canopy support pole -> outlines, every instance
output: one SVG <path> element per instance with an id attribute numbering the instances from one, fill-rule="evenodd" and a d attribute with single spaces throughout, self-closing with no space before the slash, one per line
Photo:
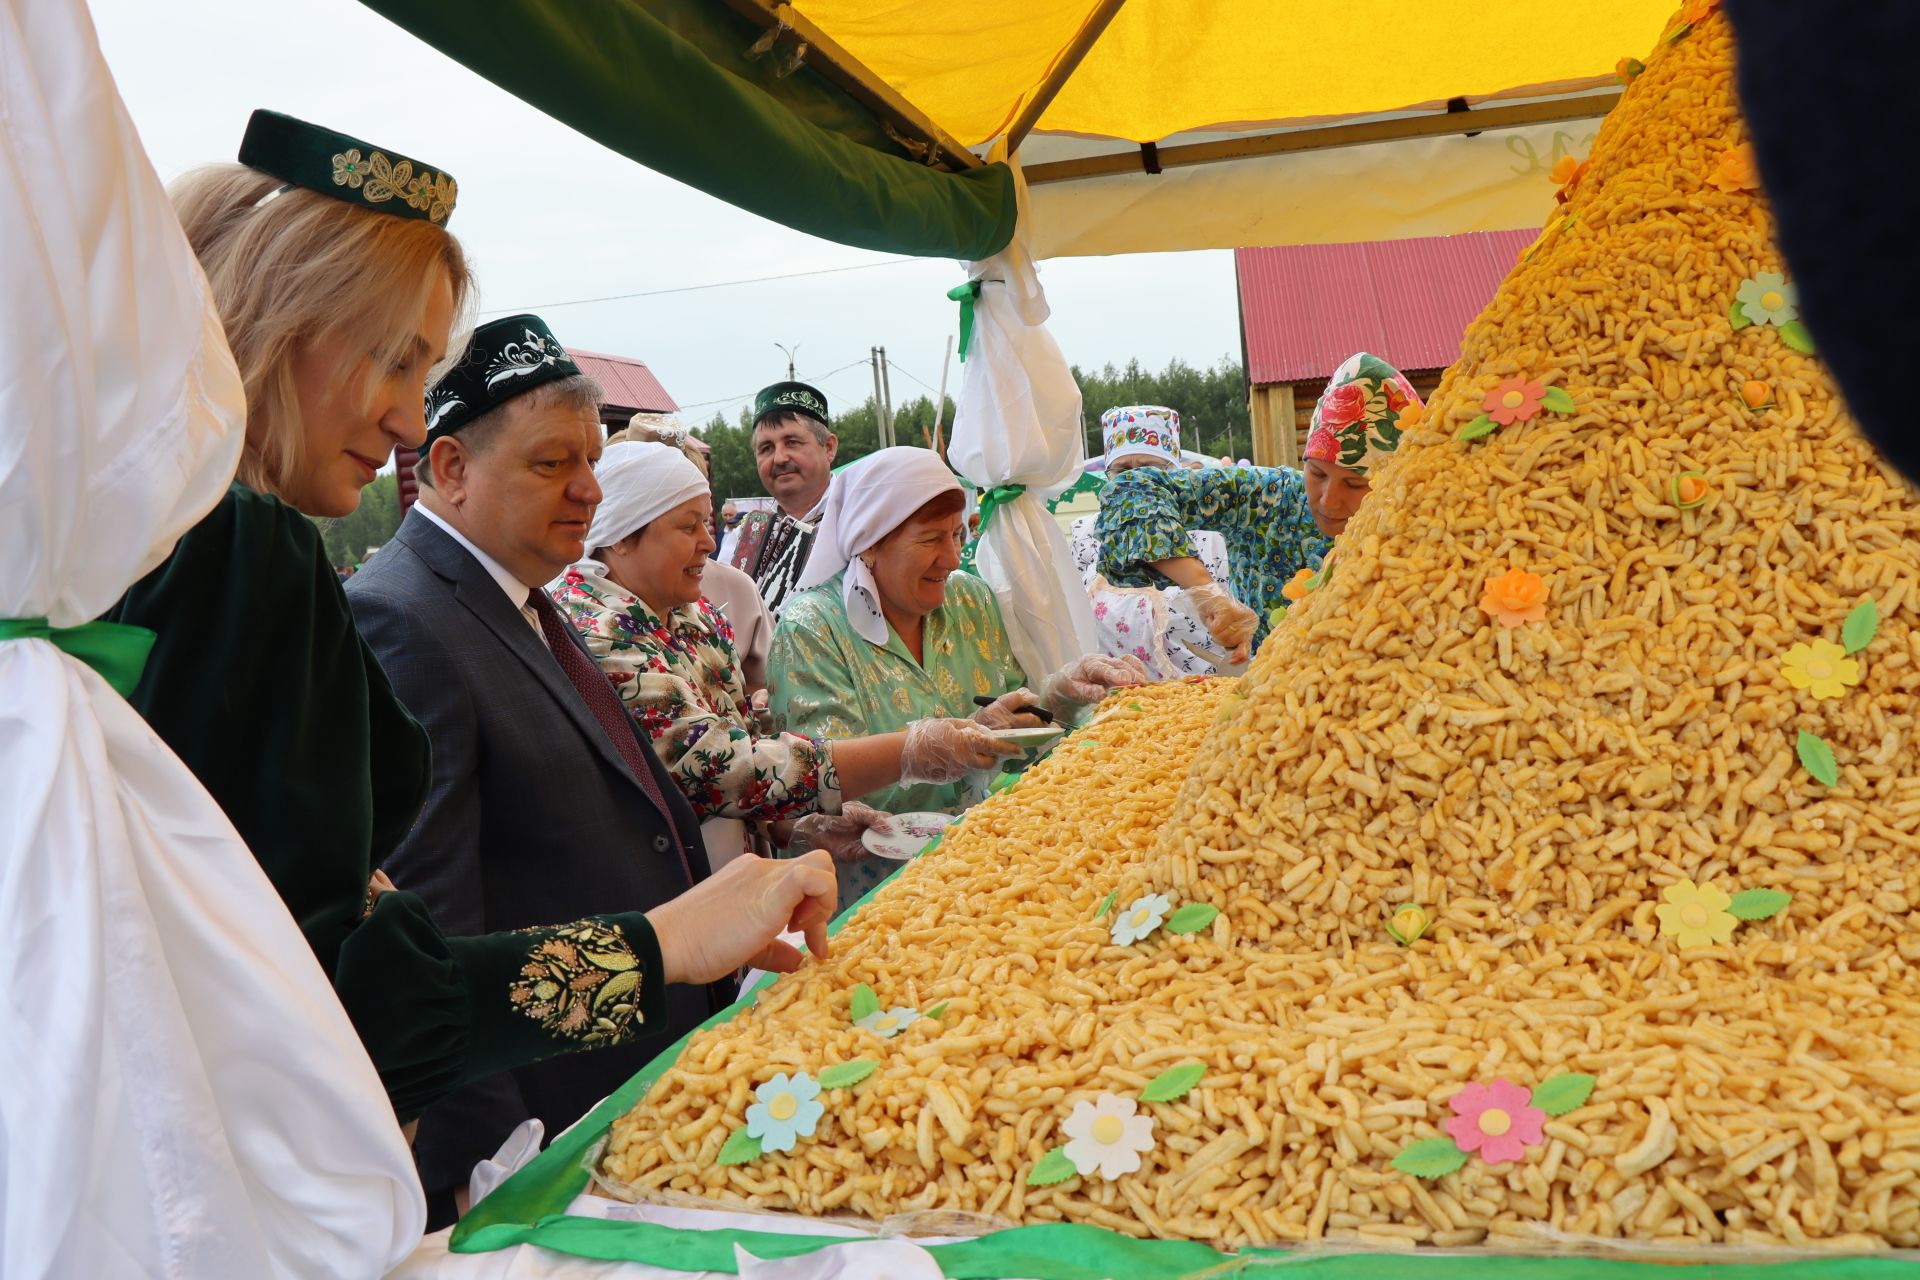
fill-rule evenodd
<path id="1" fill-rule="evenodd" d="M 1158 170 L 1202 164 L 1341 147 L 1601 117 L 1619 100 L 1619 91 L 1538 102 L 1484 107 L 1462 112 L 1443 111 L 1408 117 L 1285 131 L 1270 134 L 1155 148 Z M 1137 148 L 1114 153 L 1022 166 L 1028 186 L 1143 171 L 1142 156 Z"/>
<path id="2" fill-rule="evenodd" d="M 1026 103 L 1008 131 L 1006 148 L 1009 156 L 1016 151 L 1117 14 L 1126 0 L 1100 0 L 1061 55 L 1034 96 Z"/>

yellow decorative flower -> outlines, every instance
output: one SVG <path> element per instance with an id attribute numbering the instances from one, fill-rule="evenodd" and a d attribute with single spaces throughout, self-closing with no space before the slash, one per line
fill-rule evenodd
<path id="1" fill-rule="evenodd" d="M 1809 690 L 1816 699 L 1835 699 L 1843 696 L 1847 687 L 1859 685 L 1862 677 L 1859 661 L 1847 656 L 1844 647 L 1819 638 L 1810 644 L 1796 644 L 1788 650 L 1782 661 L 1782 671 L 1788 682 L 1796 689 Z"/>
<path id="2" fill-rule="evenodd" d="M 1686 880 L 1669 885 L 1662 893 L 1663 903 L 1655 908 L 1662 935 L 1675 938 L 1680 949 L 1727 943 L 1738 921 L 1728 910 L 1732 900 L 1726 892 L 1712 885 L 1697 885 Z"/>

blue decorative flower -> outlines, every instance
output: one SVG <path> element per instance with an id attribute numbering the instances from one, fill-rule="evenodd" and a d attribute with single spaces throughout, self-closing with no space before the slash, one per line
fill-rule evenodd
<path id="1" fill-rule="evenodd" d="M 910 1007 L 900 1007 L 890 1010 L 878 1010 L 854 1021 L 856 1026 L 885 1038 L 892 1038 L 921 1016 L 917 1010 Z"/>
<path id="2" fill-rule="evenodd" d="M 1762 272 L 1742 282 L 1736 294 L 1737 301 L 1748 320 L 1756 324 L 1784 325 L 1797 319 L 1797 292 L 1794 286 L 1786 282 L 1783 274 L 1775 272 Z"/>
<path id="3" fill-rule="evenodd" d="M 821 1086 L 809 1075 L 801 1071 L 791 1076 L 781 1072 L 755 1090 L 756 1103 L 748 1107 L 746 1114 L 746 1133 L 760 1142 L 763 1151 L 786 1152 L 792 1149 L 797 1137 L 812 1137 L 825 1108 L 817 1099 Z"/>

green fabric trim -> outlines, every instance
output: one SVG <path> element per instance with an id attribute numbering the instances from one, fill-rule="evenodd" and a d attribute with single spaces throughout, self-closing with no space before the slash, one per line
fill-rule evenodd
<path id="1" fill-rule="evenodd" d="M 157 637 L 155 632 L 147 628 L 103 621 L 94 621 L 71 627 L 52 627 L 44 616 L 28 618 L 0 618 L 0 641 L 19 639 L 42 639 L 94 669 L 123 698 L 129 697 L 137 686 Z"/>
<path id="2" fill-rule="evenodd" d="M 973 260 L 989 257 L 1010 242 L 1017 215 L 1011 172 L 1001 163 L 950 174 L 877 149 L 812 119 L 788 93 L 777 97 L 751 78 L 732 72 L 635 0 L 363 0 L 374 10 L 503 88 L 597 141 L 655 170 L 764 217 L 824 238 L 878 251 Z M 697 20 L 688 5 L 648 1 L 680 29 Z M 724 48 L 726 26 L 705 31 L 703 45 Z M 754 36 L 733 44 L 745 53 Z M 711 23 L 740 20 L 713 14 Z"/>
<path id="3" fill-rule="evenodd" d="M 963 572 L 973 573 L 976 550 L 988 529 L 991 517 L 1000 506 L 1010 503 L 1028 490 L 1025 484 L 1012 483 L 995 486 L 980 493 L 977 512 L 979 519 L 978 533 L 963 549 L 960 567 Z"/>
<path id="4" fill-rule="evenodd" d="M 958 353 L 960 362 L 964 365 L 969 349 L 974 326 L 976 306 L 982 289 L 982 280 L 972 279 L 947 291 L 946 297 L 959 303 L 959 322 Z"/>

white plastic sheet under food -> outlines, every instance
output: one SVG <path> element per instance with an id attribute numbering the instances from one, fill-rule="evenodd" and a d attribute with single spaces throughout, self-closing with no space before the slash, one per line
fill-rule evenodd
<path id="1" fill-rule="evenodd" d="M 216 803 L 99 674 L 41 638 L 0 641 L 0 1274 L 14 1280 L 65 1277 L 377 1276 L 417 1242 L 425 1212 L 406 1147 L 372 1066 L 301 933 Z M 0 0 L 0 618 L 42 617 L 65 627 L 99 616 L 222 496 L 241 448 L 245 401 L 199 271 L 108 74 L 83 0 Z"/>
<path id="2" fill-rule="evenodd" d="M 1021 211 L 1019 225 L 1009 246 L 991 260 L 968 264 L 968 278 L 983 281 L 966 358 L 948 459 L 957 471 L 983 490 L 1007 484 L 1024 484 L 1027 491 L 993 511 L 985 523 L 974 566 L 996 594 L 1014 653 L 1032 681 L 1039 681 L 1073 659 L 1095 651 L 1095 630 L 1089 600 L 1075 572 L 1064 536 L 1044 504 L 1079 479 L 1085 459 L 1080 394 L 1064 356 L 1044 325 L 1050 313 L 1029 249 L 1025 186 L 1014 166 Z"/>

